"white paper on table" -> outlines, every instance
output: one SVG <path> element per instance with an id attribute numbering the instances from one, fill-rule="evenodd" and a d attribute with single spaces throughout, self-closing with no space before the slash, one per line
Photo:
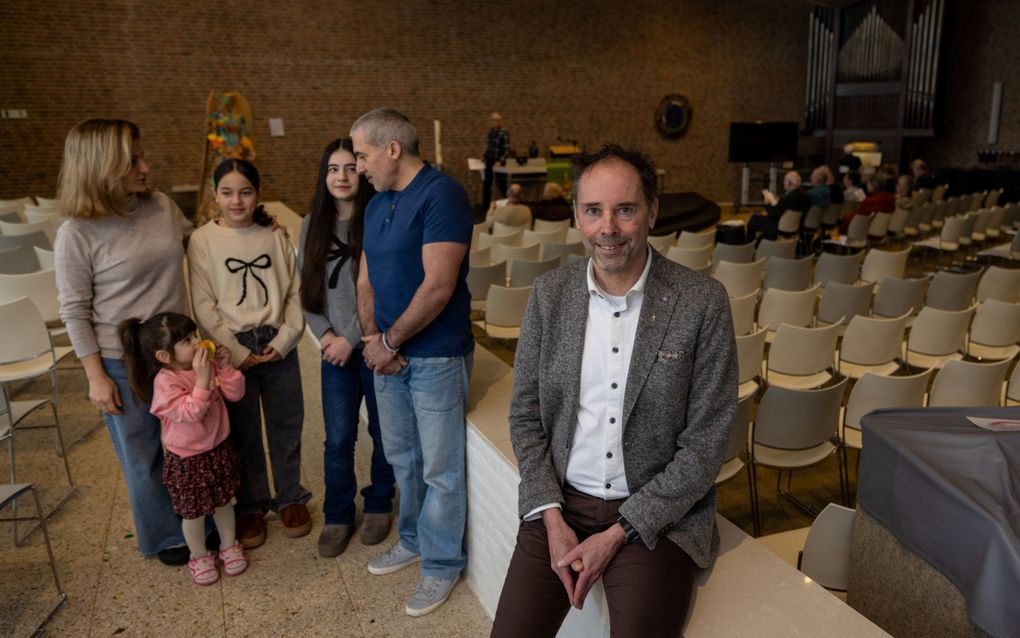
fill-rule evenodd
<path id="1" fill-rule="evenodd" d="M 1010 419 L 996 419 L 973 417 L 967 417 L 967 419 L 977 426 L 990 431 L 1020 431 L 1020 420 Z"/>

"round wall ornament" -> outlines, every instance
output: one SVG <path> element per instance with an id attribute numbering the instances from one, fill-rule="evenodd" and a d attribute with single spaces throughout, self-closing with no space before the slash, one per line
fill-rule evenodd
<path id="1" fill-rule="evenodd" d="M 679 138 L 685 133 L 690 123 L 692 115 L 689 103 L 682 95 L 672 94 L 662 98 L 655 112 L 655 126 L 661 135 L 672 138 Z"/>

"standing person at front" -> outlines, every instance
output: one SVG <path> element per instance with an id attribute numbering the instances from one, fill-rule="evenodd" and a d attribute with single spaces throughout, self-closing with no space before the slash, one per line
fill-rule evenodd
<path id="1" fill-rule="evenodd" d="M 258 203 L 260 180 L 256 167 L 244 160 L 227 159 L 214 170 L 215 199 L 221 215 L 194 232 L 188 247 L 191 294 L 196 320 L 202 332 L 231 351 L 231 363 L 245 374 L 246 392 L 238 402 L 226 402 L 233 439 L 241 460 L 241 484 L 237 492 L 237 537 L 245 548 L 254 549 L 264 542 L 266 534 L 264 515 L 271 509 L 279 513 L 287 537 L 298 537 L 307 534 L 312 525 L 306 504 L 311 495 L 300 483 L 302 429 L 304 413 L 297 345 L 305 327 L 299 296 L 299 281 L 294 250 L 286 236 L 270 229 L 271 220 Z M 262 413 L 266 419 L 265 427 L 274 482 L 275 498 L 270 494 L 262 433 Z"/>
<path id="2" fill-rule="evenodd" d="M 161 312 L 188 312 L 183 273 L 184 240 L 194 229 L 171 199 L 162 193 L 150 191 L 147 181 L 148 171 L 137 125 L 117 119 L 92 119 L 77 124 L 67 135 L 59 181 L 60 213 L 67 218 L 56 235 L 55 264 L 61 316 L 77 356 L 81 359 L 88 381 L 88 399 L 102 413 L 127 486 L 138 550 L 145 555 L 156 554 L 165 565 L 185 565 L 189 559 L 178 516 L 173 512 L 170 495 L 162 483 L 163 456 L 158 419 L 149 413 L 149 404 L 137 401 L 130 385 L 117 326 L 122 319 L 131 315 L 153 316 Z"/>
<path id="3" fill-rule="evenodd" d="M 386 457 L 393 466 L 400 492 L 397 543 L 369 563 L 370 574 L 389 574 L 421 561 L 421 578 L 405 609 L 410 616 L 425 615 L 445 603 L 467 560 L 462 547 L 466 513 L 465 464 L 465 408 L 467 400 L 469 358 L 474 348 L 469 319 L 470 297 L 466 283 L 472 216 L 466 193 L 456 181 L 426 165 L 418 155 L 418 133 L 405 115 L 392 109 L 378 109 L 361 116 L 351 129 L 358 171 L 366 176 L 379 193 L 368 205 L 365 218 L 364 245 L 358 283 L 359 313 L 364 334 L 366 363 L 375 370 L 375 389 Z"/>
<path id="4" fill-rule="evenodd" d="M 325 496 L 323 500 L 324 525 L 318 540 L 318 552 L 321 557 L 335 557 L 344 551 L 354 530 L 357 486 L 354 457 L 362 398 L 365 403 L 372 446 L 370 482 L 361 492 L 364 502 L 364 522 L 361 533 L 362 544 L 373 545 L 383 542 L 390 531 L 395 478 L 385 457 L 374 393 L 373 372 L 364 362 L 362 334 L 357 311 L 356 282 L 362 247 L 365 206 L 376 192 L 364 177 L 358 175 L 350 137 L 331 141 L 322 154 L 316 189 L 310 213 L 304 219 L 300 235 L 301 299 L 309 327 L 319 340 L 322 354 L 321 369 L 322 404 L 325 429 L 324 461 Z"/>
<path id="5" fill-rule="evenodd" d="M 523 520 L 496 614 L 492 636 L 555 636 L 571 604 L 580 609 L 593 583 L 603 578 L 613 636 L 679 636 L 697 569 L 710 566 L 718 547 L 714 482 L 722 462 L 737 399 L 737 361 L 728 298 L 719 282 L 664 259 L 646 244 L 656 218 L 655 170 L 643 154 L 605 145 L 598 153 L 575 157 L 575 220 L 591 258 L 553 271 L 536 280 L 525 315 L 516 355 L 510 419 L 511 437 L 521 476 L 518 510 Z"/>
<path id="6" fill-rule="evenodd" d="M 490 117 L 491 126 L 487 135 L 486 148 L 483 155 L 485 167 L 483 186 L 483 209 L 488 211 L 492 197 L 492 187 L 495 176 L 493 168 L 504 166 L 509 153 L 509 135 L 502 125 L 502 116 L 497 112 L 493 112 Z M 507 193 L 507 175 L 501 175 L 495 180 L 501 192 Z"/>

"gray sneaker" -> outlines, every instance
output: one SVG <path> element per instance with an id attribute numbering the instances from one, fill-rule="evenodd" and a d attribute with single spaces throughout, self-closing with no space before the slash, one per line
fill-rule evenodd
<path id="1" fill-rule="evenodd" d="M 383 575 L 393 573 L 411 565 L 420 562 L 420 556 L 404 548 L 399 540 L 385 552 L 379 555 L 369 562 L 368 571 L 374 575 Z"/>
<path id="2" fill-rule="evenodd" d="M 408 615 L 416 617 L 425 615 L 433 611 L 445 603 L 458 580 L 459 575 L 450 580 L 424 576 L 420 579 L 415 592 L 408 601 L 405 610 Z"/>

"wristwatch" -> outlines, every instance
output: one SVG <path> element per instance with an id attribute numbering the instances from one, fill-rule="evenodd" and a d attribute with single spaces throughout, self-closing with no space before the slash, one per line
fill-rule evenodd
<path id="1" fill-rule="evenodd" d="M 625 517 L 621 515 L 618 519 L 617 522 L 623 529 L 625 533 L 625 544 L 629 544 L 639 540 L 640 538 L 640 534 Z"/>

